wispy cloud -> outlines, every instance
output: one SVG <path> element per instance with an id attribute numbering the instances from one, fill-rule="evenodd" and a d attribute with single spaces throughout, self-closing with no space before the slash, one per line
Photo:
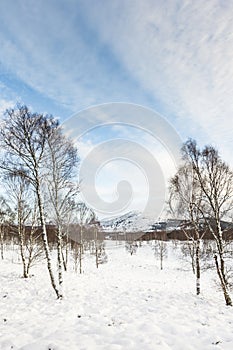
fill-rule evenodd
<path id="1" fill-rule="evenodd" d="M 65 2 L 53 1 L 42 1 L 32 3 L 28 1 L 15 1 L 13 6 L 11 2 L 1 2 L 0 7 L 0 15 L 1 31 L 0 35 L 1 49 L 1 61 L 6 71 L 15 73 L 22 81 L 41 93 L 55 100 L 73 112 L 96 103 L 123 99 L 127 101 L 133 95 L 132 86 L 126 86 L 131 84 L 130 77 L 126 79 L 124 70 L 121 66 L 121 60 L 117 60 L 108 47 L 100 42 L 95 30 L 91 30 L 81 11 L 81 3 L 74 1 Z M 135 89 L 134 93 L 138 94 L 140 100 L 140 96 Z M 125 80 L 126 84 L 122 84 Z"/>
<path id="2" fill-rule="evenodd" d="M 102 2 L 103 7 L 98 11 L 99 3 L 92 4 L 92 11 L 89 11 L 90 1 L 85 1 L 86 15 L 92 25 L 98 32 L 101 39 L 106 45 L 110 45 L 117 58 L 121 59 L 127 69 L 145 90 L 161 101 L 170 118 L 176 117 L 176 125 L 185 137 L 190 134 L 195 137 L 202 137 L 202 141 L 214 142 L 226 151 L 228 145 L 233 146 L 231 133 L 229 129 L 232 120 L 233 110 L 232 98 L 233 92 L 233 50 L 233 6 L 232 2 L 209 1 L 204 3 L 200 1 L 155 1 L 148 0 L 141 2 L 131 2 L 106 1 Z"/>
<path id="3" fill-rule="evenodd" d="M 169 119 L 184 138 L 191 136 L 196 138 L 202 143 L 213 143 L 219 148 L 227 160 L 231 161 L 231 151 L 233 144 L 231 125 L 233 113 L 232 97 L 233 93 L 233 5 L 232 1 L 170 0 L 163 1 L 156 0 L 132 1 L 104 0 L 96 2 L 91 0 L 47 1 L 43 0 L 38 2 L 16 1 L 1 1 L 0 6 L 0 39 L 1 47 L 0 60 L 2 73 L 15 76 L 40 94 L 51 99 L 71 112 L 102 102 L 117 101 L 125 101 L 143 104 L 166 114 Z M 108 116 L 100 114 L 99 121 L 106 121 Z M 16 96 L 21 95 L 19 90 Z"/>

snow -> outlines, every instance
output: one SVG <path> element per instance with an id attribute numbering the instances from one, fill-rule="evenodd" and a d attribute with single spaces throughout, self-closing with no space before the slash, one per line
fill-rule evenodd
<path id="1" fill-rule="evenodd" d="M 154 218 L 148 217 L 137 211 L 132 211 L 120 216 L 119 216 L 112 218 L 102 219 L 100 222 L 102 227 L 104 231 L 109 232 L 118 232 L 127 231 L 136 232 L 141 231 L 150 230 L 152 226 L 156 221 Z"/>
<path id="2" fill-rule="evenodd" d="M 181 228 L 179 226 L 182 220 L 176 219 L 170 219 L 168 218 L 158 221 L 156 217 L 148 216 L 138 211 L 131 211 L 127 213 L 120 216 L 109 218 L 105 218 L 100 220 L 101 226 L 105 232 L 111 232 L 109 233 L 116 232 L 138 232 L 143 231 L 147 232 L 155 229 L 154 226 L 157 226 L 157 230 L 159 230 L 159 226 L 165 224 L 168 231 Z M 164 230 L 164 228 L 161 229 Z"/>
<path id="3" fill-rule="evenodd" d="M 12 252 L 6 252 L 7 258 L 0 263 L 0 350 L 12 349 L 31 350 L 63 350 L 67 349 L 82 350 L 129 350 L 161 350 L 222 349 L 227 350 L 233 349 L 232 313 L 233 309 L 225 306 L 222 294 L 215 281 L 215 271 L 207 271 L 203 273 L 201 282 L 202 292 L 201 296 L 195 296 L 195 278 L 191 271 L 178 256 L 178 248 L 175 252 L 170 244 L 168 257 L 164 262 L 164 270 L 159 270 L 159 261 L 155 259 L 151 246 L 145 242 L 138 250 L 136 254 L 131 256 L 125 249 L 124 244 L 117 244 L 112 241 L 106 241 L 106 248 L 109 263 L 100 266 L 96 270 L 94 257 L 87 255 L 83 261 L 84 274 L 80 275 L 75 273 L 70 262 L 70 270 L 65 275 L 65 298 L 59 301 L 55 299 L 55 294 L 50 285 L 45 263 L 40 263 L 32 269 L 33 276 L 27 280 L 20 278 L 21 272 L 21 265 L 16 262 L 12 263 Z"/>

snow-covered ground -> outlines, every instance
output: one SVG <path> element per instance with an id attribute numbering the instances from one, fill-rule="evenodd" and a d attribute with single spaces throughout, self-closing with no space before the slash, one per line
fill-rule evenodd
<path id="1" fill-rule="evenodd" d="M 33 268 L 32 272 L 34 276 L 26 280 L 20 278 L 21 272 L 21 265 L 11 262 L 11 254 L 7 253 L 8 258 L 0 263 L 0 349 L 47 350 L 94 350 L 98 349 L 111 350 L 158 350 L 184 350 L 233 349 L 233 309 L 224 305 L 223 297 L 214 280 L 216 273 L 209 271 L 202 274 L 202 296 L 195 296 L 195 280 L 191 270 L 184 269 L 183 262 L 175 257 L 170 248 L 168 257 L 164 263 L 164 270 L 159 270 L 159 262 L 155 259 L 151 247 L 146 243 L 138 250 L 136 255 L 131 255 L 125 251 L 124 245 L 116 245 L 116 242 L 107 242 L 108 263 L 100 266 L 96 270 L 94 257 L 89 256 L 83 261 L 84 275 L 77 274 L 72 270 L 65 274 L 65 299 L 60 301 L 56 300 L 54 292 L 50 286 L 47 271 L 43 262 Z"/>

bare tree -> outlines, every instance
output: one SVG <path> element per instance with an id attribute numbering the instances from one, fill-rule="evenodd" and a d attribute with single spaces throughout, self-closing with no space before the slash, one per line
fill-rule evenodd
<path id="1" fill-rule="evenodd" d="M 78 162 L 77 149 L 69 139 L 62 134 L 62 128 L 57 128 L 50 137 L 49 134 L 48 140 L 47 155 L 45 163 L 48 170 L 47 181 L 46 181 L 48 192 L 50 217 L 55 223 L 57 231 L 57 249 L 58 271 L 58 277 L 60 288 L 61 289 L 63 281 L 62 270 L 64 263 L 62 248 L 63 242 L 64 229 L 67 224 L 67 218 L 71 209 L 70 202 L 71 204 L 73 197 L 78 193 L 78 187 L 76 183 L 71 181 L 74 177 L 74 171 Z"/>
<path id="2" fill-rule="evenodd" d="M 157 240 L 159 241 L 155 241 L 154 250 L 155 256 L 159 256 L 160 262 L 160 269 L 163 270 L 163 263 L 164 259 L 167 255 L 167 247 L 166 242 L 165 242 L 161 240 Z"/>
<path id="3" fill-rule="evenodd" d="M 90 208 L 83 202 L 78 202 L 76 208 L 76 219 L 80 227 L 80 232 L 79 243 L 78 247 L 79 251 L 78 255 L 79 261 L 79 269 L 80 275 L 82 272 L 82 260 L 84 251 L 83 247 L 84 239 L 84 227 L 95 221 L 96 219 L 94 211 Z M 94 227 L 95 233 L 96 231 L 96 227 Z M 96 234 L 94 236 L 98 234 L 96 233 Z"/>
<path id="4" fill-rule="evenodd" d="M 2 261 L 4 258 L 4 242 L 6 230 L 10 228 L 9 227 L 13 222 L 14 215 L 11 209 L 6 200 L 3 196 L 0 196 L 0 237 L 1 257 Z"/>
<path id="5" fill-rule="evenodd" d="M 131 256 L 136 254 L 137 252 L 138 246 L 138 242 L 137 242 L 134 240 L 129 240 L 125 241 L 125 247 L 126 251 L 130 253 Z"/>
<path id="6" fill-rule="evenodd" d="M 37 203 L 35 199 L 34 193 L 32 193 L 30 186 L 30 182 L 24 177 L 10 174 L 4 179 L 4 183 L 8 194 L 11 199 L 16 211 L 16 223 L 15 231 L 17 234 L 19 240 L 20 252 L 23 268 L 23 277 L 28 279 L 30 268 L 34 262 L 41 258 L 42 252 L 38 231 L 36 227 L 37 223 Z M 26 232 L 26 226 L 27 222 L 29 225 Z"/>
<path id="7" fill-rule="evenodd" d="M 163 262 L 165 257 L 166 259 L 167 255 L 167 244 L 162 235 L 159 235 L 157 232 L 157 237 L 155 238 L 155 242 L 154 246 L 152 246 L 154 251 L 154 255 L 159 258 L 160 262 L 160 269 L 163 270 Z"/>
<path id="8" fill-rule="evenodd" d="M 62 297 L 56 283 L 53 272 L 46 228 L 43 197 L 42 192 L 43 185 L 46 175 L 44 164 L 45 158 L 45 152 L 48 140 L 51 138 L 58 127 L 58 121 L 47 115 L 30 112 L 27 106 L 19 106 L 15 109 L 10 109 L 6 111 L 5 116 L 0 129 L 0 139 L 2 148 L 4 152 L 4 156 L 0 166 L 5 172 L 27 178 L 33 187 L 36 195 L 38 207 L 40 222 L 42 229 L 42 235 L 45 254 L 49 273 L 52 286 L 58 299 Z"/>
<path id="9" fill-rule="evenodd" d="M 104 264 L 108 262 L 108 257 L 105 248 L 105 242 L 102 240 L 98 240 L 96 246 L 96 266 L 98 269 L 99 265 L 100 265 Z"/>
<path id="10" fill-rule="evenodd" d="M 100 222 L 96 219 L 95 214 L 89 224 L 93 229 L 94 237 L 94 241 L 93 239 L 94 246 L 93 253 L 95 256 L 96 268 L 98 268 L 100 264 L 107 262 L 107 255 L 105 251 L 104 242 L 102 237 L 99 237 Z"/>
<path id="11" fill-rule="evenodd" d="M 66 218 L 65 223 L 63 226 L 63 245 L 65 249 L 65 255 L 62 249 L 62 258 L 64 270 L 67 271 L 68 259 L 68 255 L 70 243 L 70 232 L 71 226 L 75 219 L 76 203 L 74 199 L 75 198 L 68 198 L 65 205 L 66 209 L 65 208 Z"/>
<path id="12" fill-rule="evenodd" d="M 226 305 L 232 306 L 232 301 L 228 290 L 229 284 L 226 274 L 225 258 L 226 254 L 225 242 L 223 236 L 223 230 L 221 224 L 221 220 L 229 214 L 233 207 L 233 172 L 229 167 L 220 157 L 217 150 L 211 146 L 205 146 L 201 151 L 197 146 L 196 142 L 193 140 L 188 140 L 183 147 L 183 152 L 185 160 L 190 163 L 191 167 L 197 178 L 200 187 L 203 193 L 205 204 L 205 209 L 199 208 L 202 214 L 205 219 L 206 223 L 216 242 L 217 248 L 216 254 L 214 256 L 215 264 L 217 272 L 224 295 Z"/>
<path id="13" fill-rule="evenodd" d="M 80 254 L 81 250 L 80 248 L 80 244 L 76 242 L 73 242 L 72 247 L 72 254 L 74 262 L 75 270 L 76 274 L 77 273 L 78 267 L 78 262 L 80 265 Z"/>
<path id="14" fill-rule="evenodd" d="M 201 223 L 203 207 L 204 205 L 203 192 L 198 180 L 197 176 L 193 170 L 192 165 L 186 161 L 186 163 L 179 167 L 178 171 L 170 181 L 170 198 L 169 202 L 172 213 L 176 216 L 182 217 L 183 221 L 180 226 L 186 237 L 189 242 L 187 247 L 190 254 L 193 270 L 196 275 L 196 294 L 200 295 L 200 280 L 201 276 L 200 259 L 200 244 L 205 232 L 201 227 Z M 194 256 L 195 258 L 195 264 L 194 261 Z"/>

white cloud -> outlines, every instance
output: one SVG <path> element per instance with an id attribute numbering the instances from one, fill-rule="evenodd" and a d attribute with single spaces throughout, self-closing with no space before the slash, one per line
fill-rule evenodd
<path id="1" fill-rule="evenodd" d="M 165 194 L 165 187 L 169 178 L 173 175 L 176 170 L 168 151 L 156 138 L 142 130 L 138 130 L 132 127 L 125 125 L 111 125 L 107 127 L 104 133 L 108 135 L 102 141 L 98 134 L 102 135 L 102 128 L 95 129 L 85 137 L 81 138 L 77 143 L 81 159 L 80 169 L 81 191 L 85 200 L 88 204 L 96 209 L 98 215 L 103 216 L 121 214 L 128 211 L 135 210 L 147 210 L 147 214 L 151 215 L 151 212 L 155 215 L 156 207 Z M 108 206 L 103 210 L 99 208 L 105 208 L 103 204 L 99 199 L 108 203 L 113 203 L 117 201 L 119 196 L 117 187 L 121 181 L 126 181 L 132 189 L 132 194 L 126 190 L 126 195 L 122 197 L 127 205 L 123 205 L 115 211 L 108 210 Z M 153 203 L 151 211 L 151 207 L 146 205 L 151 202 Z M 90 140 L 97 140 L 95 144 Z"/>
<path id="2" fill-rule="evenodd" d="M 2 99 L 1 97 L 0 102 L 0 120 L 3 116 L 5 111 L 10 108 L 14 107 L 15 103 L 15 102 L 8 100 Z"/>
<path id="3" fill-rule="evenodd" d="M 233 147 L 233 140 L 229 128 L 231 124 L 233 112 L 232 98 L 233 94 L 233 50 L 233 2 L 208 1 L 204 3 L 200 0 L 196 1 L 171 0 L 162 2 L 158 1 L 147 0 L 142 2 L 120 2 L 116 1 L 104 2 L 104 6 L 98 11 L 99 4 L 95 3 L 93 10 L 88 12 L 90 1 L 85 1 L 86 7 L 86 14 L 101 39 L 106 45 L 110 45 L 115 54 L 123 63 L 132 76 L 148 91 L 165 105 L 167 113 L 172 117 L 177 116 L 176 124 L 184 136 L 202 137 L 202 142 L 213 142 L 226 153 L 228 147 Z"/>

